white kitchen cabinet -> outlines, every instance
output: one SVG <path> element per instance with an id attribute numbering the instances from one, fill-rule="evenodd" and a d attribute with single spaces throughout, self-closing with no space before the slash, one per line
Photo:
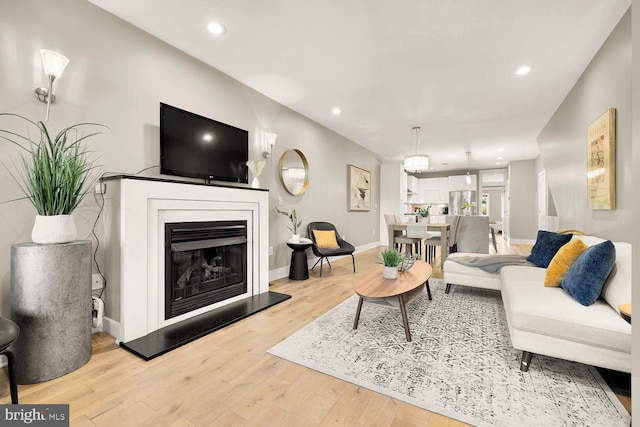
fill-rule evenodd
<path id="1" fill-rule="evenodd" d="M 439 183 L 439 203 L 444 204 L 448 204 L 449 202 L 449 198 L 448 179 L 447 177 L 444 177 L 440 178 L 436 178 L 440 180 Z"/>
<path id="2" fill-rule="evenodd" d="M 408 175 L 407 173 L 407 190 L 409 194 L 418 194 L 419 192 L 419 179 L 412 175 Z"/>
<path id="3" fill-rule="evenodd" d="M 439 204 L 448 203 L 448 177 L 440 177 L 438 178 L 424 178 L 419 180 L 419 189 L 420 187 L 419 195 L 420 203 L 431 204 Z"/>
<path id="4" fill-rule="evenodd" d="M 467 185 L 466 178 L 466 174 L 464 175 L 457 175 L 448 177 L 448 191 L 467 191 L 465 190 L 477 191 L 477 177 L 474 173 L 470 175 L 471 179 L 471 183 Z"/>

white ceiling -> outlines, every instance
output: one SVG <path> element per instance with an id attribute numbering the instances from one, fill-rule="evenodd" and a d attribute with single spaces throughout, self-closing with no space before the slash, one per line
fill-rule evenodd
<path id="1" fill-rule="evenodd" d="M 472 152 L 470 168 L 493 168 L 501 155 L 504 161 L 536 158 L 538 151 L 535 139 L 632 2 L 628 0 L 185 0 L 89 0 L 95 4 L 317 122 L 367 148 L 388 161 L 401 162 L 404 156 L 415 152 L 413 126 L 422 126 L 419 151 L 429 154 L 435 171 L 467 168 L 466 150 Z M 225 36 L 214 36 L 205 29 L 210 20 L 221 22 L 229 29 Z M 513 73 L 522 63 L 535 66 L 528 76 L 517 76 Z M 330 112 L 336 105 L 344 111 L 339 117 Z"/>

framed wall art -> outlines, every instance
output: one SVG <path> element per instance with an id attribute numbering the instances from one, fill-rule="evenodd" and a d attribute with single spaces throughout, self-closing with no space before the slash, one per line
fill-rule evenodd
<path id="1" fill-rule="evenodd" d="M 615 108 L 610 108 L 593 122 L 588 127 L 587 132 L 588 136 L 587 143 L 587 174 L 588 196 L 588 207 L 591 209 L 615 209 Z"/>
<path id="2" fill-rule="evenodd" d="M 348 209 L 350 211 L 370 211 L 371 207 L 371 172 L 352 165 L 348 165 L 348 190 L 349 194 Z"/>

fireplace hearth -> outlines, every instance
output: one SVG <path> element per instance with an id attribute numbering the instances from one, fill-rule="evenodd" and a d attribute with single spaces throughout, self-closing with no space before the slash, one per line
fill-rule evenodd
<path id="1" fill-rule="evenodd" d="M 165 319 L 169 319 L 194 310 L 243 294 L 247 291 L 247 221 L 207 221 L 196 222 L 165 223 Z"/>

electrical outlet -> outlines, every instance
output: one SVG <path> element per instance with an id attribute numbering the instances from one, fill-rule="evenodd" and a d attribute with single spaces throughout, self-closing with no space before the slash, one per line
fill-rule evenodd
<path id="1" fill-rule="evenodd" d="M 283 205 L 283 199 L 280 195 L 278 198 L 278 205 L 281 206 Z"/>
<path id="2" fill-rule="evenodd" d="M 95 184 L 94 191 L 97 194 L 104 194 L 106 191 L 106 184 L 104 184 L 99 182 Z"/>
<path id="3" fill-rule="evenodd" d="M 102 329 L 103 320 L 104 312 L 104 303 L 102 299 L 96 296 L 92 296 L 92 328 L 100 330 Z"/>
<path id="4" fill-rule="evenodd" d="M 269 256 L 272 256 L 273 254 L 273 246 L 269 246 Z"/>
<path id="5" fill-rule="evenodd" d="M 99 274 L 92 274 L 92 290 L 99 290 L 103 288 L 104 286 L 104 282 L 102 276 Z"/>

